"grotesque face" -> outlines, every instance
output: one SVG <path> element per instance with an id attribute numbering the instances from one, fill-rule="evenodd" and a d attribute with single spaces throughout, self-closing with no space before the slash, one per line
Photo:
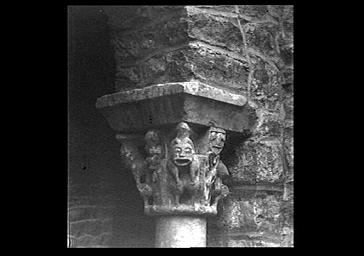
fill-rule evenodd
<path id="1" fill-rule="evenodd" d="M 186 166 L 190 164 L 191 164 L 193 155 L 195 153 L 192 141 L 188 138 L 184 138 L 186 139 L 176 139 L 172 145 L 173 158 L 173 162 L 178 166 Z"/>
<path id="2" fill-rule="evenodd" d="M 224 144 L 226 140 L 226 134 L 224 130 L 216 128 L 212 128 L 214 129 L 211 129 L 209 137 L 209 143 L 210 149 L 214 154 L 219 155 L 222 150 L 224 146 Z"/>

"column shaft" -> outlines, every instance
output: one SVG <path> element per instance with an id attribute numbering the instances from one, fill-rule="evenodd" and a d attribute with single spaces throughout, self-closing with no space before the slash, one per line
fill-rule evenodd
<path id="1" fill-rule="evenodd" d="M 156 223 L 156 239 L 155 244 L 157 248 L 175 248 L 198 247 L 206 247 L 206 218 L 197 217 L 181 216 L 163 216 L 157 218 Z"/>

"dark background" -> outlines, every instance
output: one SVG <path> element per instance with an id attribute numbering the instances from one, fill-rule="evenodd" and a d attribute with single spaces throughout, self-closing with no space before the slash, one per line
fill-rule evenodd
<path id="1" fill-rule="evenodd" d="M 84 195 L 93 195 L 89 185 L 105 183 L 113 188 L 112 194 L 114 199 L 110 203 L 116 207 L 113 224 L 113 239 L 110 243 L 114 246 L 127 247 L 152 247 L 154 242 L 154 224 L 152 218 L 144 215 L 143 210 L 143 203 L 136 188 L 131 172 L 123 167 L 119 155 L 119 144 L 115 138 L 115 133 L 109 126 L 106 120 L 95 108 L 96 99 L 103 95 L 113 93 L 113 78 L 115 70 L 114 58 L 107 23 L 107 18 L 100 7 L 73 7 L 68 8 L 68 43 L 69 59 L 68 68 L 69 72 L 68 95 L 69 104 L 68 123 L 68 152 L 69 182 L 78 186 L 78 192 L 69 191 L 69 196 L 77 196 L 77 193 Z M 106 191 L 105 199 L 109 196 Z"/>

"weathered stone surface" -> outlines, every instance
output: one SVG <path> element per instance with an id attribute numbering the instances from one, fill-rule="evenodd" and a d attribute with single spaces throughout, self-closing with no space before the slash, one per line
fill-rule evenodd
<path id="1" fill-rule="evenodd" d="M 205 83 L 221 87 L 229 88 L 236 91 L 246 92 L 247 88 L 248 76 L 250 69 L 246 59 L 243 57 L 236 57 L 225 51 L 199 43 L 191 43 L 191 51 L 188 52 L 187 57 L 193 73 L 196 79 Z"/>
<path id="2" fill-rule="evenodd" d="M 129 91 L 116 93 L 108 95 L 103 96 L 98 99 L 96 106 L 98 108 L 113 106 L 117 104 L 128 103 L 132 103 L 138 101 L 156 98 L 169 95 L 173 95 L 183 93 L 192 95 L 211 99 L 239 106 L 244 106 L 246 102 L 246 98 L 242 95 L 232 93 L 228 91 L 210 86 L 209 85 L 197 82 L 187 82 L 183 83 L 177 83 L 159 84 L 155 85 L 142 89 L 137 89 Z"/>
<path id="3" fill-rule="evenodd" d="M 224 228 L 232 229 L 247 232 L 258 232 L 265 231 L 270 234 L 279 234 L 281 222 L 281 206 L 282 192 L 276 192 L 254 191 L 239 192 L 239 195 L 231 194 L 224 200 L 224 203 L 221 207 L 221 214 L 219 213 L 218 217 L 220 220 L 217 224 Z"/>
<path id="4" fill-rule="evenodd" d="M 243 47 L 242 36 L 238 26 L 236 17 L 224 17 L 209 13 L 205 8 L 201 9 L 196 7 L 187 6 L 183 8 L 178 8 L 170 13 L 161 8 L 159 16 L 154 15 L 158 12 L 158 8 L 151 8 L 152 14 L 144 14 L 140 9 L 133 14 L 144 18 L 144 25 L 135 30 L 126 31 L 118 29 L 113 30 L 112 40 L 115 50 L 117 72 L 115 88 L 121 90 L 138 87 L 143 87 L 158 83 L 183 82 L 193 79 L 214 85 L 227 87 L 238 90 L 246 91 L 246 87 L 249 70 L 248 64 L 243 53 Z M 123 24 L 123 22 L 117 19 L 115 14 L 111 14 L 111 22 Z M 154 22 L 147 22 L 150 18 Z"/>
<path id="5" fill-rule="evenodd" d="M 282 85 L 287 92 L 292 93 L 293 93 L 293 83 L 294 79 L 293 72 L 293 68 L 291 67 L 287 67 L 282 70 L 282 72 L 283 80 Z"/>
<path id="6" fill-rule="evenodd" d="M 283 15 L 282 13 L 283 26 L 284 38 L 290 40 L 292 43 L 293 41 L 293 21 L 294 23 L 293 16 L 293 5 L 286 5 L 285 7 L 284 5 Z"/>
<path id="7" fill-rule="evenodd" d="M 236 17 L 229 17 L 219 16 L 205 10 L 202 10 L 198 8 L 189 6 L 185 8 L 187 9 L 188 34 L 191 38 L 208 43 L 212 45 L 226 48 L 234 52 L 234 53 L 245 54 L 243 51 L 243 42 L 241 34 L 238 26 Z"/>
<path id="8" fill-rule="evenodd" d="M 124 88 L 139 87 L 139 88 L 161 83 L 182 82 L 197 80 L 215 86 L 228 88 L 237 91 L 246 91 L 249 68 L 247 61 L 243 57 L 229 53 L 229 52 L 197 42 L 193 42 L 177 50 L 174 50 L 167 53 L 159 53 L 149 58 L 129 67 L 123 67 L 119 66 L 116 76 L 116 89 L 119 90 Z"/>
<path id="9" fill-rule="evenodd" d="M 247 140 L 242 147 L 236 147 L 235 155 L 231 162 L 227 162 L 228 167 L 232 176 L 234 181 L 252 184 L 261 183 L 278 183 L 282 182 L 283 176 L 283 169 L 282 148 L 280 140 L 272 138 L 255 141 Z"/>
<path id="10" fill-rule="evenodd" d="M 238 7 L 239 13 L 243 16 L 246 21 L 254 22 L 255 21 L 267 20 L 269 17 L 269 6 L 265 5 L 239 5 Z"/>
<path id="11" fill-rule="evenodd" d="M 277 57 L 279 53 L 278 52 L 279 50 L 277 49 L 279 46 L 277 42 L 279 34 L 279 27 L 277 24 L 267 23 L 250 23 L 243 26 L 247 37 L 247 45 L 255 50 L 260 52 L 264 54 L 265 56 L 270 57 Z"/>
<path id="12" fill-rule="evenodd" d="M 243 232 L 225 232 L 227 233 L 222 233 L 218 235 L 215 235 L 208 240 L 208 247 L 288 247 L 284 245 L 289 242 L 283 242 L 276 236 L 267 236 L 254 233 L 250 234 L 247 234 Z M 283 237 L 283 232 L 282 235 Z"/>
<path id="13" fill-rule="evenodd" d="M 104 96 L 98 99 L 97 106 L 107 119 L 113 129 L 124 132 L 131 131 L 137 132 L 144 131 L 150 127 L 177 123 L 183 121 L 195 124 L 207 126 L 213 123 L 217 126 L 228 131 L 243 132 L 250 129 L 254 124 L 256 117 L 254 112 L 247 106 L 245 106 L 245 97 L 241 95 L 233 93 L 196 82 L 191 83 L 176 83 L 172 84 L 156 85 L 146 88 L 112 94 Z"/>
<path id="14" fill-rule="evenodd" d="M 280 112 L 282 104 L 283 90 L 281 83 L 282 79 L 279 71 L 274 65 L 259 57 L 252 57 L 251 61 L 254 67 L 251 83 L 250 90 L 251 99 L 259 106 L 257 107 L 273 112 Z"/>
<path id="15" fill-rule="evenodd" d="M 187 27 L 186 21 L 181 18 L 180 14 L 173 15 L 169 14 L 168 19 L 162 16 L 155 19 L 160 22 L 149 23 L 137 30 L 133 30 L 129 32 L 121 31 L 113 31 L 112 42 L 116 55 L 117 67 L 123 67 L 137 64 L 137 62 L 150 57 L 159 53 L 177 49 L 188 42 Z"/>
<path id="16" fill-rule="evenodd" d="M 294 101 L 293 97 L 286 97 L 286 98 L 283 103 L 284 107 L 285 114 L 285 118 L 288 120 L 293 120 L 294 108 Z"/>
<path id="17" fill-rule="evenodd" d="M 209 225 L 210 232 L 208 238 L 208 246 L 219 247 L 281 247 L 292 246 L 293 239 L 292 218 L 292 208 L 282 198 L 283 191 L 279 189 L 273 190 L 269 188 L 246 190 L 247 189 L 237 191 L 236 187 L 232 187 L 232 192 L 223 202 L 220 206 L 218 216 L 212 220 Z"/>
<path id="18" fill-rule="evenodd" d="M 262 136 L 268 137 L 272 136 L 278 138 L 282 137 L 283 135 L 284 122 L 283 115 L 280 113 L 273 112 L 267 111 L 263 109 L 259 109 L 256 111 L 258 117 L 252 136 L 257 136 L 261 138 Z"/>
<path id="19" fill-rule="evenodd" d="M 290 126 L 290 128 L 285 128 L 284 139 L 283 143 L 285 155 L 288 166 L 290 172 L 293 172 L 294 162 L 294 153 L 293 148 L 294 150 L 294 143 L 293 130 Z"/>
<path id="20" fill-rule="evenodd" d="M 288 42 L 288 44 L 286 44 L 280 45 L 280 56 L 283 62 L 286 66 L 292 66 L 293 64 L 293 46 L 292 42 Z"/>
<path id="21" fill-rule="evenodd" d="M 141 88 L 155 84 L 174 82 L 183 82 L 190 81 L 195 77 L 188 63 L 186 55 L 188 51 L 189 46 L 184 46 L 183 48 L 166 53 L 161 52 L 145 60 L 143 60 L 129 67 L 118 67 L 116 75 L 116 89 L 130 88 L 132 87 L 137 88 Z"/>

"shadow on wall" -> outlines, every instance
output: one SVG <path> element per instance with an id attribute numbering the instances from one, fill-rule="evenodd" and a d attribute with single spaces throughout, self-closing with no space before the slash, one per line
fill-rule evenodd
<path id="1" fill-rule="evenodd" d="M 100 7 L 69 7 L 68 14 L 69 32 L 69 87 L 69 139 L 68 143 L 69 157 L 69 234 L 75 247 L 152 247 L 154 243 L 154 228 L 153 219 L 144 215 L 143 210 L 143 203 L 135 186 L 132 174 L 122 166 L 119 155 L 119 144 L 115 139 L 115 134 L 102 116 L 95 108 L 96 99 L 103 95 L 112 93 L 114 88 L 113 81 L 115 70 L 114 57 L 110 41 L 106 17 Z"/>

